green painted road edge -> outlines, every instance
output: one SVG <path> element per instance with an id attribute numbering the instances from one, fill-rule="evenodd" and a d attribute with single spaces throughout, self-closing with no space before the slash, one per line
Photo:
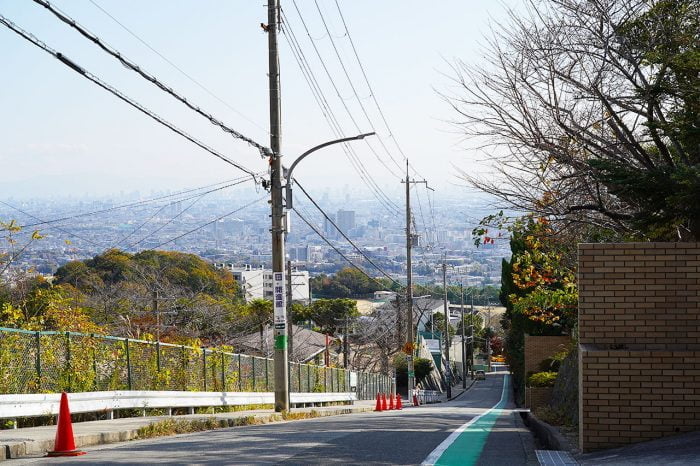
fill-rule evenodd
<path id="1" fill-rule="evenodd" d="M 508 383 L 509 375 L 505 374 L 503 380 L 503 385 L 501 397 L 498 403 L 488 410 L 459 427 L 446 439 L 423 461 L 422 466 L 430 466 L 437 465 L 441 466 L 458 465 L 468 466 L 476 464 L 480 456 L 489 435 L 496 421 L 503 412 L 503 408 L 507 405 L 509 397 Z"/>

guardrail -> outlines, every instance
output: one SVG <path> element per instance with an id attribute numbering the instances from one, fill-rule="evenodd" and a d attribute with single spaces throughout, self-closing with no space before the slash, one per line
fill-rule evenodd
<path id="1" fill-rule="evenodd" d="M 103 412 L 112 417 L 114 412 L 123 409 L 167 409 L 170 415 L 172 408 L 188 408 L 192 410 L 198 407 L 217 407 L 270 404 L 274 404 L 274 392 L 194 392 L 172 391 L 106 391 L 102 392 L 86 392 L 69 394 L 71 413 Z M 57 415 L 61 394 L 54 394 L 22 394 L 0 395 L 0 419 Z M 356 394 L 351 392 L 343 393 L 290 393 L 290 404 L 295 405 L 314 405 L 335 402 L 352 402 L 357 400 Z"/>
<path id="2" fill-rule="evenodd" d="M 272 359 L 244 355 L 213 348 L 204 348 L 109 336 L 71 332 L 47 332 L 0 328 L 0 394 L 20 394 L 70 392 L 124 391 L 146 391 L 150 390 L 220 392 L 271 392 L 274 384 L 274 365 Z M 388 392 L 392 384 L 391 378 L 382 374 L 347 371 L 343 369 L 316 365 L 291 363 L 289 367 L 290 391 L 300 393 L 355 392 L 359 399 L 372 399 L 377 392 Z"/>
<path id="3" fill-rule="evenodd" d="M 424 404 L 436 403 L 441 401 L 440 398 L 441 394 L 439 391 L 431 390 L 415 390 L 416 394 L 421 405 Z"/>

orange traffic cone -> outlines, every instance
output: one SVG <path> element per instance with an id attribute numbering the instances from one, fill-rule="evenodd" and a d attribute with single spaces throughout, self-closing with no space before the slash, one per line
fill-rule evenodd
<path id="1" fill-rule="evenodd" d="M 47 453 L 48 457 L 67 456 L 79 456 L 87 453 L 76 449 L 75 444 L 72 426 L 71 416 L 69 407 L 67 394 L 64 391 L 61 396 L 55 441 L 54 450 Z"/>
<path id="2" fill-rule="evenodd" d="M 394 394 L 392 393 L 390 393 L 389 398 L 389 410 L 393 410 L 395 409 L 394 398 Z"/>
<path id="3" fill-rule="evenodd" d="M 378 391 L 377 396 L 375 410 L 376 411 L 380 412 L 383 410 L 382 407 L 381 397 L 379 392 Z"/>
<path id="4" fill-rule="evenodd" d="M 382 410 L 388 410 L 387 403 L 386 394 L 384 393 L 382 393 Z"/>
<path id="5" fill-rule="evenodd" d="M 402 399 L 401 395 L 397 394 L 396 397 L 396 409 L 398 410 L 402 410 Z"/>

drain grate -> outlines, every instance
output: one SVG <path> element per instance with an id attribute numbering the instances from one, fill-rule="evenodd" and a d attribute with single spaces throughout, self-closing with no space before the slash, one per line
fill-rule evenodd
<path id="1" fill-rule="evenodd" d="M 569 452 L 565 451 L 549 450 L 536 450 L 536 453 L 539 464 L 543 466 L 579 465 L 579 463 L 573 459 Z"/>

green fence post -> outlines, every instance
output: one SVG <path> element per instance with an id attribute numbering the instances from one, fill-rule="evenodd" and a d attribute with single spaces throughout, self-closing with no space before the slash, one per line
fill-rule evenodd
<path id="1" fill-rule="evenodd" d="M 132 372 L 131 368 L 130 351 L 129 340 L 127 337 L 124 341 L 127 366 L 127 384 L 128 390 L 132 390 Z"/>
<path id="2" fill-rule="evenodd" d="M 297 364 L 298 370 L 298 390 L 299 392 L 303 392 L 302 379 L 302 366 L 301 364 Z"/>
<path id="3" fill-rule="evenodd" d="M 203 391 L 207 392 L 207 363 L 206 352 L 206 348 L 202 348 L 203 352 Z"/>
<path id="4" fill-rule="evenodd" d="M 188 380 L 187 363 L 187 358 L 186 347 L 183 345 L 181 345 L 182 363 L 181 369 L 183 388 L 182 386 L 182 390 L 187 391 Z"/>
<path id="5" fill-rule="evenodd" d="M 161 348 L 160 341 L 156 341 L 156 353 L 157 371 L 160 372 L 161 370 Z"/>
<path id="6" fill-rule="evenodd" d="M 239 388 L 239 392 L 243 392 L 243 386 L 242 369 L 241 358 L 241 354 L 238 354 L 238 374 Z"/>
<path id="7" fill-rule="evenodd" d="M 36 391 L 40 393 L 41 391 L 41 358 L 40 339 L 40 335 L 41 335 L 39 331 L 35 332 L 36 356 L 35 360 L 36 376 L 37 376 L 36 381 Z"/>
<path id="8" fill-rule="evenodd" d="M 307 391 L 310 392 L 313 390 L 311 386 L 310 367 L 307 363 L 306 365 L 307 377 Z"/>
<path id="9" fill-rule="evenodd" d="M 269 359 L 267 358 L 265 358 L 265 391 L 270 391 L 269 386 Z"/>
<path id="10" fill-rule="evenodd" d="M 91 334 L 93 339 L 94 339 L 92 348 L 93 370 L 94 379 L 93 384 L 93 390 L 98 391 L 99 386 L 98 382 L 97 359 L 96 351 L 95 347 L 97 343 L 96 342 L 95 335 Z"/>
<path id="11" fill-rule="evenodd" d="M 221 377 L 222 391 L 225 392 L 226 390 L 226 386 L 225 369 L 226 365 L 225 364 L 225 355 L 223 351 L 221 353 Z"/>
<path id="12" fill-rule="evenodd" d="M 251 357 L 252 363 L 251 362 L 252 370 L 252 391 L 255 392 L 256 390 L 256 382 L 255 363 L 255 359 L 257 359 L 253 356 Z"/>
<path id="13" fill-rule="evenodd" d="M 326 367 L 324 367 L 323 376 L 324 374 L 324 392 L 327 392 L 327 374 L 328 368 Z"/>
<path id="14" fill-rule="evenodd" d="M 66 336 L 66 364 L 67 384 L 66 391 L 71 392 L 72 379 L 71 374 L 71 347 L 70 332 L 67 331 L 65 334 Z"/>

